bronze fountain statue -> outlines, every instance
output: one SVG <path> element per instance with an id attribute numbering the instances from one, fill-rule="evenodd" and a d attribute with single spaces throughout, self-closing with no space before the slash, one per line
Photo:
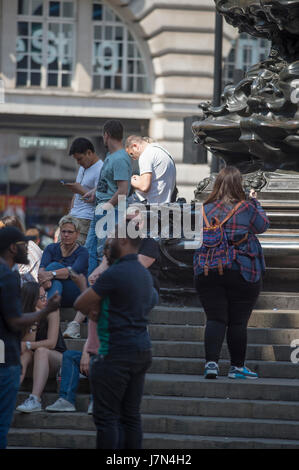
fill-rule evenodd
<path id="1" fill-rule="evenodd" d="M 277 170 L 283 170 L 299 172 L 299 6 L 299 0 L 215 0 L 217 9 L 231 25 L 238 27 L 240 32 L 245 32 L 254 36 L 266 38 L 272 42 L 271 52 L 267 59 L 251 67 L 241 82 L 236 85 L 229 85 L 224 89 L 221 106 L 215 108 L 209 103 L 200 103 L 201 119 L 193 124 L 193 132 L 197 141 L 205 146 L 216 156 L 220 157 L 228 164 L 236 166 L 245 174 L 259 171 L 255 176 L 251 175 L 251 179 L 259 181 L 260 189 L 265 183 L 264 172 L 273 172 Z"/>
<path id="2" fill-rule="evenodd" d="M 249 69 L 244 78 L 236 85 L 228 85 L 223 92 L 221 105 L 215 108 L 210 102 L 200 103 L 201 117 L 192 125 L 195 141 L 202 144 L 216 156 L 221 158 L 228 164 L 238 167 L 243 174 L 245 189 L 254 188 L 271 221 L 271 229 L 260 237 L 266 258 L 267 270 L 265 281 L 265 289 L 281 291 L 290 290 L 299 291 L 299 0 L 215 0 L 216 8 L 229 24 L 238 27 L 239 31 L 270 40 L 272 45 L 269 57 Z M 166 291 L 175 296 L 180 289 L 185 290 L 192 286 L 192 250 L 183 249 L 189 241 L 183 238 L 160 241 L 164 261 L 162 269 Z M 202 202 L 211 189 L 216 175 L 213 174 L 198 184 L 193 203 Z"/>

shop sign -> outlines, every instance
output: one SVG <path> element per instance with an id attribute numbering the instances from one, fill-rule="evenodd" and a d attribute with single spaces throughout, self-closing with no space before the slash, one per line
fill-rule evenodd
<path id="1" fill-rule="evenodd" d="M 68 146 L 68 138 L 48 137 L 23 136 L 19 137 L 19 148 L 42 148 L 47 149 L 66 150 Z"/>

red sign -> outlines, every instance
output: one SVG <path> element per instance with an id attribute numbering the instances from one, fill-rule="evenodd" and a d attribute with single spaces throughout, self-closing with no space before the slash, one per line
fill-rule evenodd
<path id="1" fill-rule="evenodd" d="M 22 196 L 12 195 L 1 195 L 0 198 L 0 212 L 4 212 L 8 209 L 12 209 L 13 211 L 17 209 L 21 209 L 21 210 L 25 211 L 26 203 L 26 198 Z"/>

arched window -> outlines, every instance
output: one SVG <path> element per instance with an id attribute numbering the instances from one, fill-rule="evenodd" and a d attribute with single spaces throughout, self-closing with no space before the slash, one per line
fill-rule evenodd
<path id="1" fill-rule="evenodd" d="M 43 88 L 50 87 L 70 87 L 74 64 L 74 53 L 73 49 L 75 30 L 75 1 L 23 0 L 18 0 L 17 38 L 16 53 L 16 85 L 25 87 L 36 86 Z"/>
<path id="2" fill-rule="evenodd" d="M 96 1 L 93 4 L 93 90 L 106 89 L 142 93 L 148 92 L 149 88 L 145 65 L 138 45 L 128 28 L 111 8 L 103 1 Z"/>

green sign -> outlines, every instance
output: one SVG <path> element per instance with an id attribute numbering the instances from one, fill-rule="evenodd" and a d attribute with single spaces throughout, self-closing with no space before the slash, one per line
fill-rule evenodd
<path id="1" fill-rule="evenodd" d="M 48 137 L 23 136 L 19 138 L 19 148 L 43 148 L 47 149 L 66 150 L 68 146 L 68 138 Z"/>

